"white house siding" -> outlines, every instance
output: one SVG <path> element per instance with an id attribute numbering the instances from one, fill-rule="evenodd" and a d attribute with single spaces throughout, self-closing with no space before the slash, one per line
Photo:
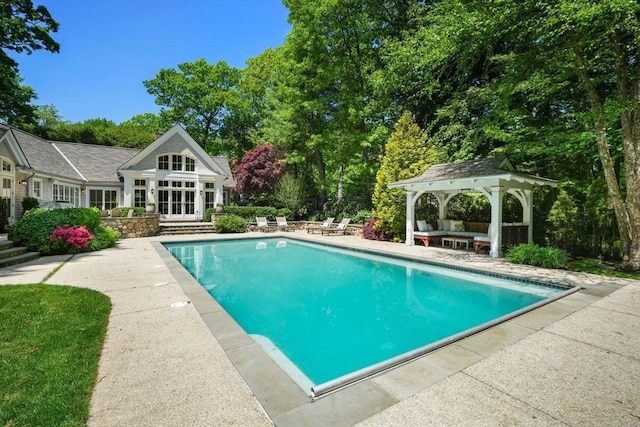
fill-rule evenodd
<path id="1" fill-rule="evenodd" d="M 13 153 L 10 150 L 7 143 L 3 140 L 0 144 L 0 157 L 4 157 L 10 159 L 14 164 L 16 159 L 13 157 Z"/>

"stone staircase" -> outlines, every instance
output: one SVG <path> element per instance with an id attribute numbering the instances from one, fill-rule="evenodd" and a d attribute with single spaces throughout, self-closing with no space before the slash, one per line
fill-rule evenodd
<path id="1" fill-rule="evenodd" d="M 9 266 L 33 260 L 39 258 L 39 252 L 27 252 L 27 247 L 14 247 L 14 242 L 7 240 L 2 240 L 0 243 L 0 268 Z"/>
<path id="2" fill-rule="evenodd" d="M 210 222 L 200 222 L 178 223 L 174 222 L 170 223 L 164 223 L 160 222 L 159 228 L 158 235 L 166 235 L 189 234 L 194 234 L 215 233 L 215 230 L 213 226 Z"/>

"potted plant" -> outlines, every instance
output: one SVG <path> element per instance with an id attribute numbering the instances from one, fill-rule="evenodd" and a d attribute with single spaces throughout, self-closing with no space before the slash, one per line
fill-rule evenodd
<path id="1" fill-rule="evenodd" d="M 146 212 L 149 213 L 155 213 L 155 203 L 153 202 L 149 202 L 147 203 L 146 204 Z"/>

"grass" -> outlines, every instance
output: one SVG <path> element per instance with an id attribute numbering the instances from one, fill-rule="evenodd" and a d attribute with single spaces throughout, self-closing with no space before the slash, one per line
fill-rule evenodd
<path id="1" fill-rule="evenodd" d="M 614 277 L 630 279 L 640 280 L 640 274 L 636 273 L 623 271 L 615 269 L 615 265 L 611 263 L 603 262 L 602 263 L 597 259 L 582 258 L 568 262 L 568 270 L 578 271 L 600 275 Z"/>
<path id="2" fill-rule="evenodd" d="M 106 331 L 111 305 L 109 297 L 93 290 L 63 286 L 35 285 L 10 285 L 0 286 L 0 383 L 0 426 L 85 426 L 88 419 L 90 399 L 96 380 L 99 359 Z"/>

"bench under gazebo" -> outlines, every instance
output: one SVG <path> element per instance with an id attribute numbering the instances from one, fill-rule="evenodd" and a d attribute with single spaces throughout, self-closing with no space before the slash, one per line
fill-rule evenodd
<path id="1" fill-rule="evenodd" d="M 512 194 L 522 205 L 522 223 L 518 226 L 526 232 L 524 240 L 532 242 L 533 190 L 536 186 L 558 186 L 556 181 L 531 175 L 517 173 L 506 156 L 486 159 L 454 163 L 433 165 L 420 176 L 388 184 L 388 188 L 403 188 L 406 192 L 406 245 L 414 245 L 415 209 L 415 204 L 423 194 L 431 193 L 438 200 L 438 214 L 439 222 L 447 219 L 447 204 L 456 195 L 470 193 L 483 193 L 491 203 L 491 219 L 485 241 L 491 257 L 502 257 L 502 245 L 505 228 L 503 224 L 503 199 L 505 194 Z M 448 233 L 441 234 L 455 245 L 455 232 Z"/>

